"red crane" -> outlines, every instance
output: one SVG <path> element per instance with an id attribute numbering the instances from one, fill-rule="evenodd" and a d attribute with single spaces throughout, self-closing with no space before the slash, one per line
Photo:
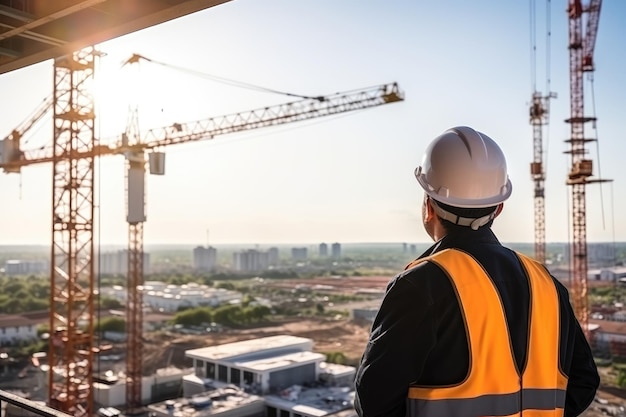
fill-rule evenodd
<path id="1" fill-rule="evenodd" d="M 148 151 L 150 173 L 159 175 L 163 173 L 163 153 L 154 150 L 171 145 L 213 138 L 221 135 L 271 126 L 279 125 L 373 107 L 403 100 L 403 96 L 395 83 L 349 92 L 311 98 L 273 106 L 186 123 L 176 123 L 170 126 L 148 130 L 142 134 L 137 131 L 136 114 L 131 117 L 128 132 L 122 136 L 122 142 L 103 153 L 123 153 L 127 160 L 127 220 L 129 227 L 128 268 L 127 337 L 127 364 L 126 403 L 129 410 L 139 410 L 142 404 L 141 389 L 143 347 L 142 343 L 143 323 L 142 301 L 143 271 L 143 224 L 146 220 L 145 188 L 144 184 L 146 167 L 145 153 Z"/>
<path id="2" fill-rule="evenodd" d="M 597 121 L 595 117 L 585 116 L 583 74 L 593 72 L 595 68 L 593 57 L 602 0 L 591 0 L 585 8 L 580 0 L 569 0 L 568 13 L 569 18 L 570 116 L 566 121 L 570 126 L 570 138 L 566 141 L 571 147 L 566 153 L 570 153 L 571 165 L 566 184 L 571 187 L 572 240 L 570 254 L 570 261 L 572 273 L 572 300 L 575 313 L 588 339 L 590 335 L 588 321 L 589 311 L 587 294 L 588 290 L 587 281 L 588 266 L 587 260 L 586 201 L 586 184 L 608 181 L 606 180 L 589 178 L 593 175 L 592 160 L 587 157 L 586 143 L 597 140 L 585 137 L 585 123 Z M 583 17 L 586 13 L 586 28 L 583 35 Z"/>
<path id="3" fill-rule="evenodd" d="M 545 243 L 545 169 L 543 161 L 543 131 L 548 119 L 548 99 L 554 96 L 546 96 L 535 90 L 532 95 L 532 99 L 529 112 L 530 122 L 533 128 L 533 161 L 530 165 L 531 177 L 534 183 L 534 215 L 535 259 L 543 264 L 546 258 Z"/>
<path id="4" fill-rule="evenodd" d="M 534 2 L 531 2 L 530 14 L 531 30 L 531 69 L 532 93 L 529 112 L 529 119 L 533 132 L 533 160 L 530 165 L 531 178 L 534 183 L 534 217 L 535 259 L 543 264 L 546 260 L 545 239 L 545 182 L 546 164 L 544 164 L 543 141 L 544 128 L 549 124 L 549 100 L 557 97 L 556 93 L 550 92 L 550 38 L 551 34 L 550 23 L 550 4 L 548 0 L 547 4 L 546 31 L 546 91 L 545 95 L 537 90 L 536 81 L 536 55 L 537 51 L 536 36 L 536 16 Z"/>
<path id="5" fill-rule="evenodd" d="M 0 140 L 0 169 L 8 173 L 18 173 L 23 166 L 52 162 L 53 169 L 50 322 L 48 389 L 48 405 L 74 416 L 93 416 L 93 362 L 99 349 L 94 343 L 94 311 L 96 304 L 94 272 L 94 192 L 95 186 L 94 163 L 98 157 L 108 155 L 124 155 L 128 160 L 128 193 L 134 195 L 128 206 L 129 242 L 128 310 L 127 314 L 128 342 L 127 383 L 128 409 L 135 410 L 141 406 L 142 313 L 143 257 L 143 224 L 145 220 L 143 186 L 146 162 L 144 153 L 161 149 L 165 146 L 208 139 L 221 135 L 306 120 L 374 107 L 404 100 L 403 94 L 395 83 L 311 98 L 208 119 L 149 130 L 141 135 L 135 132 L 122 135 L 117 144 L 103 145 L 96 139 L 94 124 L 95 117 L 93 96 L 87 87 L 94 74 L 96 57 L 100 54 L 91 47 L 54 60 L 53 122 L 53 146 L 23 151 L 21 139 L 25 129 Z M 42 116 L 39 110 L 26 126 L 30 126 Z"/>

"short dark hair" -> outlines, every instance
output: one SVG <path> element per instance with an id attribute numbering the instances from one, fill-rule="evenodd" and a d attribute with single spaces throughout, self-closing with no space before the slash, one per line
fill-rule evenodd
<path id="1" fill-rule="evenodd" d="M 496 211 L 498 206 L 493 206 L 481 208 L 463 208 L 451 206 L 440 202 L 433 199 L 433 203 L 445 210 L 460 217 L 469 218 L 478 218 L 489 215 Z M 471 230 L 471 227 L 458 225 L 453 223 L 438 216 L 447 234 L 457 230 Z M 492 227 L 493 219 L 481 227 Z"/>

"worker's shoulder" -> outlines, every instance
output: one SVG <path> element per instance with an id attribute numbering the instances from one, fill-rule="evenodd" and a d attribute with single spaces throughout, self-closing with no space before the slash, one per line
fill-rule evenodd
<path id="1" fill-rule="evenodd" d="M 413 285 L 421 287 L 428 285 L 432 282 L 443 279 L 448 280 L 446 273 L 437 263 L 431 262 L 433 255 L 425 258 L 416 260 L 410 263 L 405 270 L 396 276 L 395 280 L 404 281 Z"/>
<path id="2" fill-rule="evenodd" d="M 453 285 L 447 274 L 438 264 L 425 260 L 411 266 L 397 275 L 390 283 L 387 290 L 387 294 L 393 293 L 396 296 L 407 297 L 423 301 L 423 307 L 430 306 L 440 303 L 450 304 L 456 297 Z"/>
<path id="3" fill-rule="evenodd" d="M 444 269 L 444 265 L 452 258 L 453 259 L 460 256 L 472 259 L 476 262 L 478 262 L 474 256 L 470 252 L 457 248 L 446 248 L 426 256 L 421 257 L 411 262 L 406 266 L 405 271 L 410 271 L 414 269 L 417 269 L 425 264 L 436 264 L 440 269 Z"/>

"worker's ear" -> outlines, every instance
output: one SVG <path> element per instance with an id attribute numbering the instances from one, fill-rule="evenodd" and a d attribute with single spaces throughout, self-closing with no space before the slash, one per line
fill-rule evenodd
<path id="1" fill-rule="evenodd" d="M 430 198 L 429 197 L 425 197 L 423 204 L 424 204 L 423 217 L 423 221 L 426 222 L 431 221 L 436 215 L 435 211 L 432 205 L 433 204 Z"/>
<path id="2" fill-rule="evenodd" d="M 500 213 L 502 212 L 504 203 L 500 203 L 496 209 L 494 217 L 494 219 L 499 216 Z"/>

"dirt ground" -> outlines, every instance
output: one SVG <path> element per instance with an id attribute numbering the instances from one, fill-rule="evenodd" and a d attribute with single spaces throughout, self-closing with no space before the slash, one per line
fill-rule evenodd
<path id="1" fill-rule="evenodd" d="M 360 358 L 368 339 L 371 324 L 367 322 L 357 322 L 351 319 L 344 318 L 336 320 L 329 318 L 299 318 L 260 328 L 231 330 L 203 335 L 177 335 L 161 333 L 147 336 L 144 341 L 144 364 L 143 369 L 144 375 L 149 375 L 157 369 L 170 365 L 178 367 L 191 366 L 191 361 L 185 358 L 184 351 L 191 349 L 269 336 L 284 334 L 309 338 L 314 341 L 314 352 L 342 352 L 348 360 L 348 364 L 356 364 Z"/>

